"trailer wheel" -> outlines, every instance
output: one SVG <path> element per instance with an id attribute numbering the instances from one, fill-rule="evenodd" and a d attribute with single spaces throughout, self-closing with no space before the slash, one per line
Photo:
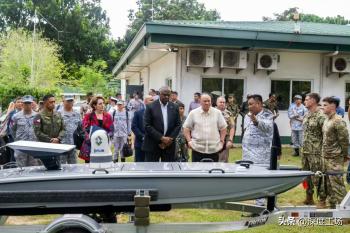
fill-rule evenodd
<path id="1" fill-rule="evenodd" d="M 92 233 L 84 229 L 80 228 L 66 228 L 68 229 L 63 229 L 57 232 L 58 233 Z"/>

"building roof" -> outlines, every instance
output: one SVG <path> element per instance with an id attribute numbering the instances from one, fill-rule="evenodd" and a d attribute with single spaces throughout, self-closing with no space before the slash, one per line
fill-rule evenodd
<path id="1" fill-rule="evenodd" d="M 319 23 L 286 21 L 241 22 L 215 21 L 194 21 L 172 20 L 163 20 L 161 21 L 153 21 L 145 23 L 135 37 L 113 70 L 113 74 L 118 75 L 122 72 L 137 72 L 142 68 L 132 69 L 124 69 L 128 66 L 139 67 L 146 66 L 146 62 L 141 62 L 145 58 L 145 49 L 159 49 L 158 57 L 163 56 L 167 48 L 176 47 L 204 46 L 213 47 L 247 49 L 280 49 L 310 51 L 317 51 L 332 52 L 336 50 L 340 52 L 350 52 L 350 26 Z M 157 57 L 153 51 L 151 55 L 146 57 L 152 57 L 147 63 L 149 64 Z M 132 63 L 136 57 L 137 62 Z M 141 52 L 142 59 L 138 56 Z M 164 49 L 161 53 L 160 49 Z"/>
<path id="2" fill-rule="evenodd" d="M 271 32 L 280 33 L 295 34 L 294 30 L 295 26 L 295 21 L 233 21 L 199 21 L 177 20 L 161 20 L 147 23 L 148 24 L 158 25 L 179 26 L 185 27 L 212 28 L 228 30 L 252 31 L 263 32 Z M 345 36 L 350 37 L 350 25 L 341 25 L 321 23 L 305 22 L 297 22 L 300 26 L 300 34 L 316 35 L 329 36 Z"/>

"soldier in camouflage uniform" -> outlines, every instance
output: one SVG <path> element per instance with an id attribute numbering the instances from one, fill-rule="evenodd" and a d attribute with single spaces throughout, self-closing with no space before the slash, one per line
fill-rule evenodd
<path id="1" fill-rule="evenodd" d="M 224 97 L 218 97 L 217 100 L 216 105 L 217 103 L 217 109 L 221 111 L 227 125 L 227 134 L 225 138 L 225 143 L 223 149 L 219 154 L 219 162 L 228 162 L 229 153 L 229 149 L 232 148 L 233 144 L 233 139 L 235 131 L 235 124 L 233 116 L 231 112 L 226 109 L 226 102 Z"/>
<path id="2" fill-rule="evenodd" d="M 240 112 L 240 107 L 234 95 L 233 94 L 229 94 L 228 99 L 227 107 L 226 108 L 232 115 L 232 119 L 235 124 L 235 130 L 236 132 L 237 120 L 238 116 Z"/>
<path id="3" fill-rule="evenodd" d="M 304 130 L 303 146 L 301 151 L 302 159 L 302 169 L 308 171 L 316 172 L 318 171 L 322 171 L 322 159 L 321 155 L 322 139 L 322 129 L 325 118 L 325 116 L 318 107 L 318 104 L 320 100 L 320 96 L 316 93 L 309 93 L 305 99 L 305 106 L 308 110 L 307 114 L 303 120 L 303 132 Z M 306 179 L 307 184 L 306 191 L 306 198 L 304 202 L 305 205 L 314 205 L 313 195 L 314 191 L 314 187 L 319 184 L 319 177 L 313 176 Z M 321 204 L 325 199 L 325 193 L 321 192 L 318 195 L 320 196 Z"/>
<path id="4" fill-rule="evenodd" d="M 58 112 L 60 113 L 62 117 L 64 122 L 65 134 L 62 140 L 62 144 L 67 144 L 74 145 L 73 133 L 77 128 L 79 124 L 81 124 L 80 114 L 77 112 L 73 110 L 74 98 L 75 97 L 70 95 L 64 97 L 63 108 Z M 61 163 L 66 164 L 64 163 L 73 164 L 77 163 L 76 156 L 76 151 L 74 148 L 74 150 L 68 153 L 67 156 L 61 156 Z"/>
<path id="5" fill-rule="evenodd" d="M 324 160 L 324 169 L 323 171 L 326 175 L 326 180 L 325 189 L 328 199 L 331 208 L 335 208 L 336 204 L 338 204 L 342 201 L 346 194 L 346 190 L 343 178 L 344 164 L 348 159 L 348 153 L 349 137 L 346 124 L 339 115 L 336 114 L 336 109 L 339 105 L 339 99 L 332 97 L 327 97 L 323 99 L 323 110 L 326 116 L 327 116 L 322 129 L 323 134 L 322 153 L 322 157 Z"/>
<path id="6" fill-rule="evenodd" d="M 249 112 L 248 105 L 248 100 L 250 95 L 248 94 L 246 97 L 246 101 L 243 102 L 240 107 L 240 112 L 238 113 L 242 116 L 241 131 L 241 139 L 243 139 L 244 133 L 244 121 L 245 115 Z"/>
<path id="7" fill-rule="evenodd" d="M 187 162 L 189 157 L 188 152 L 187 144 L 185 136 L 183 134 L 183 128 L 181 128 L 181 130 L 179 134 L 176 139 L 176 150 L 175 148 L 176 154 L 175 152 L 176 157 L 176 161 L 185 162 Z M 185 111 L 185 106 L 182 102 L 178 101 L 177 103 L 179 110 L 179 112 L 181 123 L 182 126 L 186 120 Z"/>
<path id="8" fill-rule="evenodd" d="M 12 119 L 11 126 L 15 142 L 21 140 L 28 141 L 37 141 L 33 128 L 33 119 L 37 113 L 33 112 L 31 105 L 33 101 L 33 96 L 23 96 L 23 110 L 15 114 Z M 35 166 L 40 165 L 40 161 L 36 159 L 29 155 L 19 151 L 15 151 L 15 158 L 17 163 L 20 167 L 29 166 Z"/>
<path id="9" fill-rule="evenodd" d="M 236 99 L 233 94 L 230 94 L 228 97 L 227 109 L 232 115 L 233 119 L 235 123 L 235 125 L 240 111 L 240 107 L 237 102 Z"/>
<path id="10" fill-rule="evenodd" d="M 34 131 L 38 141 L 42 142 L 57 143 L 61 143 L 65 134 L 64 124 L 63 119 L 60 114 L 54 111 L 55 105 L 55 97 L 49 94 L 43 97 L 44 107 L 42 111 L 34 117 Z"/>
<path id="11" fill-rule="evenodd" d="M 279 112 L 277 106 L 277 102 L 276 95 L 274 93 L 270 93 L 269 95 L 269 99 L 268 99 L 263 103 L 264 107 L 265 108 L 270 110 L 273 114 L 273 119 L 275 119 L 279 116 Z"/>

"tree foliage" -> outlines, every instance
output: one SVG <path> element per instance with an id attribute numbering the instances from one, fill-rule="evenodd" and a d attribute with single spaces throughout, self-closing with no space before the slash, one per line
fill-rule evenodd
<path id="1" fill-rule="evenodd" d="M 110 91 L 108 89 L 107 81 L 111 79 L 111 75 L 106 71 L 108 67 L 106 62 L 102 60 L 99 60 L 95 61 L 89 60 L 86 65 L 81 65 L 77 74 L 79 76 L 79 87 L 83 89 L 83 90 L 87 92 L 91 92 L 99 94 L 103 94 Z"/>
<path id="2" fill-rule="evenodd" d="M 6 36 L 1 39 L 0 44 L 1 49 L 0 54 L 0 82 L 3 83 L 11 84 L 22 87 L 53 87 L 60 83 L 62 73 L 64 69 L 64 65 L 60 60 L 59 48 L 55 43 L 43 38 L 37 34 L 33 44 L 32 34 L 20 29 L 14 31 L 10 31 Z M 32 71 L 32 61 L 33 63 L 33 74 Z"/>
<path id="3" fill-rule="evenodd" d="M 350 24 L 350 20 L 346 19 L 342 16 L 338 15 L 334 17 L 326 16 L 328 17 L 321 17 L 314 14 L 308 14 L 300 13 L 298 12 L 299 8 L 298 7 L 294 7 L 283 11 L 283 12 L 279 13 L 275 13 L 273 14 L 274 16 L 273 17 L 269 17 L 265 16 L 263 18 L 264 21 L 288 21 L 293 20 L 293 16 L 296 14 L 299 14 L 300 21 L 306 22 L 325 23 L 334 24 L 338 24 L 343 25 Z"/>
<path id="4" fill-rule="evenodd" d="M 22 85 L 21 86 L 11 83 L 0 83 L 0 106 L 2 106 L 4 111 L 4 107 L 9 106 L 7 105 L 17 97 L 23 96 L 26 95 L 32 95 L 37 100 L 42 99 L 43 96 L 47 94 L 52 94 L 56 95 L 56 96 L 60 94 L 60 89 L 56 87 L 46 88 L 38 87 L 34 87 Z"/>
<path id="5" fill-rule="evenodd" d="M 153 0 L 153 20 L 205 20 L 212 21 L 220 19 L 219 13 L 215 10 L 207 10 L 204 4 L 200 3 L 196 0 Z M 117 41 L 117 47 L 120 51 L 124 52 L 127 46 L 132 40 L 138 31 L 145 22 L 152 20 L 152 0 L 137 0 L 138 11 L 129 10 L 129 19 L 130 23 L 124 38 Z M 119 53 L 118 56 L 120 57 L 122 53 Z"/>
<path id="6" fill-rule="evenodd" d="M 111 69 L 115 63 L 115 43 L 110 37 L 109 20 L 105 12 L 100 5 L 100 0 L 1 0 L 0 5 L 0 31 L 5 32 L 9 29 L 24 28 L 29 31 L 33 31 L 33 19 L 36 8 L 38 19 L 37 27 L 42 32 L 43 36 L 52 40 L 59 44 L 62 49 L 62 57 L 66 63 L 79 65 L 84 64 L 90 59 L 95 60 L 101 59 L 105 60 Z"/>

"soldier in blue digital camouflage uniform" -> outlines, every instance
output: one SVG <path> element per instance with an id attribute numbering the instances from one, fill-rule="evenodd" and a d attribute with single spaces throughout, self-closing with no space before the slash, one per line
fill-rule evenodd
<path id="1" fill-rule="evenodd" d="M 33 101 L 33 97 L 28 95 L 23 97 L 23 109 L 15 114 L 12 118 L 11 127 L 15 142 L 21 140 L 28 141 L 37 141 L 34 131 L 33 126 L 33 120 L 37 113 L 33 111 L 31 105 Z M 15 151 L 15 158 L 17 163 L 20 167 L 29 166 L 33 166 L 40 165 L 39 160 L 35 159 L 29 155 L 19 151 Z"/>
<path id="2" fill-rule="evenodd" d="M 74 95 L 69 95 L 64 97 L 63 106 L 60 110 L 59 112 L 61 115 L 63 119 L 65 131 L 62 141 L 63 144 L 67 144 L 74 145 L 73 134 L 76 129 L 81 122 L 80 113 L 76 111 L 73 110 L 74 99 Z M 72 150 L 74 151 L 69 152 L 67 156 L 61 156 L 61 163 L 75 164 L 77 162 L 76 155 L 76 150 Z"/>

